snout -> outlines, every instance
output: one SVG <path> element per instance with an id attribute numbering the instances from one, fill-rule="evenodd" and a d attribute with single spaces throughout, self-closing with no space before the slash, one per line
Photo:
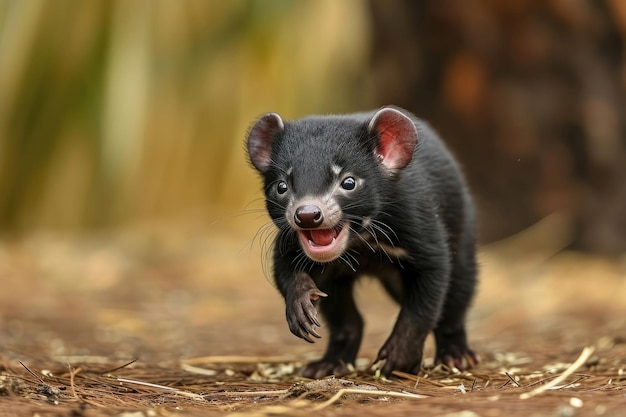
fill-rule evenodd
<path id="1" fill-rule="evenodd" d="M 287 217 L 292 219 L 291 223 L 299 238 L 300 245 L 307 256 L 311 259 L 317 262 L 330 262 L 340 257 L 347 249 L 349 237 L 349 222 L 341 219 L 342 211 L 337 207 L 329 207 L 316 201 L 309 201 L 294 205 L 296 208 Z"/>
<path id="2" fill-rule="evenodd" d="M 304 205 L 297 208 L 295 212 L 294 218 L 295 224 L 304 229 L 312 229 L 320 227 L 324 220 L 324 217 L 322 209 L 316 205 Z"/>

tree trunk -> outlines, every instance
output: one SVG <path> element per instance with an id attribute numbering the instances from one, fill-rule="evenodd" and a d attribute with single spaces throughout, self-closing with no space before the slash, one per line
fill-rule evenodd
<path id="1" fill-rule="evenodd" d="M 404 107 L 430 122 L 444 137 L 463 164 L 479 206 L 483 241 L 498 239 L 520 230 L 552 212 L 562 213 L 572 218 L 573 248 L 618 255 L 626 249 L 626 134 L 624 115 L 626 71 L 623 58 L 626 29 L 626 2 L 552 1 L 517 0 L 508 2 L 447 0 L 396 1 L 370 0 L 373 32 L 372 73 L 375 97 L 380 104 L 394 103 Z"/>

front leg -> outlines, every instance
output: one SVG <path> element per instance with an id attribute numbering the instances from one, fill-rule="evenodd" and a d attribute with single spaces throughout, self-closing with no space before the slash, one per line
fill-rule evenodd
<path id="1" fill-rule="evenodd" d="M 395 370 L 401 371 L 412 374 L 417 374 L 421 367 L 423 352 L 423 347 L 427 336 L 430 330 L 427 325 L 423 325 L 410 318 L 406 310 L 402 309 L 391 334 L 379 352 L 375 362 L 385 360 L 381 373 L 387 377 Z"/>
<path id="2" fill-rule="evenodd" d="M 322 287 L 330 295 L 320 303 L 320 309 L 330 332 L 330 339 L 324 356 L 319 360 L 308 364 L 302 372 L 303 376 L 315 379 L 331 375 L 340 376 L 349 373 L 349 365 L 354 365 L 363 334 L 363 320 L 357 308 L 353 295 L 353 284 L 355 277 L 340 276 L 331 278 L 330 282 L 326 282 L 327 287 Z"/>
<path id="3" fill-rule="evenodd" d="M 285 301 L 287 322 L 290 330 L 294 335 L 312 343 L 314 342 L 313 337 L 320 338 L 315 328 L 320 326 L 317 316 L 316 305 L 320 297 L 326 297 L 326 294 L 319 290 L 311 275 L 301 271 L 294 271 L 292 260 L 298 256 L 297 251 L 282 252 L 280 248 L 286 245 L 276 244 L 274 248 L 274 281 Z M 289 242 L 290 246 L 297 245 L 297 242 Z"/>
<path id="4" fill-rule="evenodd" d="M 401 308 L 398 318 L 391 334 L 379 352 L 375 362 L 385 359 L 385 363 L 381 370 L 382 374 L 387 377 L 395 370 L 414 374 L 418 373 L 421 367 L 424 342 L 429 332 L 434 328 L 441 311 L 449 281 L 449 269 L 446 262 L 433 263 L 418 264 L 407 267 L 401 271 L 404 291 Z M 432 259 L 441 261 L 441 257 Z"/>
<path id="5" fill-rule="evenodd" d="M 320 335 L 316 332 L 315 327 L 320 327 L 321 325 L 317 318 L 316 304 L 320 297 L 326 297 L 327 295 L 318 289 L 312 278 L 304 271 L 295 273 L 292 281 L 285 293 L 286 311 L 286 316 L 289 327 L 293 334 L 311 343 L 315 343 L 312 337 L 320 338 Z"/>

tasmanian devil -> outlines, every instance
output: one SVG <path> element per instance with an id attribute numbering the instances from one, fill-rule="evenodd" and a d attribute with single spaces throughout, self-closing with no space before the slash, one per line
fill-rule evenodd
<path id="1" fill-rule="evenodd" d="M 286 122 L 276 113 L 265 114 L 251 127 L 247 139 L 249 160 L 263 178 L 267 211 L 278 229 L 274 244 L 273 271 L 275 283 L 285 300 L 287 321 L 292 334 L 311 342 L 318 337 L 317 305 L 330 331 L 330 340 L 323 358 L 306 366 L 302 375 L 313 378 L 346 373 L 355 360 L 363 335 L 363 320 L 353 299 L 353 284 L 362 275 L 375 276 L 401 308 L 393 330 L 379 352 L 376 361 L 385 360 L 381 373 L 388 376 L 394 369 L 415 374 L 420 370 L 424 341 L 432 329 L 436 340 L 436 361 L 462 369 L 475 365 L 479 359 L 467 345 L 465 318 L 476 285 L 475 222 L 472 201 L 459 168 L 441 140 L 426 124 L 404 110 L 396 107 L 385 107 L 375 112 L 332 116 L 313 116 Z"/>

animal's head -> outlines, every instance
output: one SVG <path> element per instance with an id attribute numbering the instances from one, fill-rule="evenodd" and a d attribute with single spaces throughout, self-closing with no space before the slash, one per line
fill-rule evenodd
<path id="1" fill-rule="evenodd" d="M 273 221 L 280 229 L 296 233 L 301 247 L 309 258 L 317 262 L 330 262 L 342 256 L 349 247 L 351 238 L 364 239 L 359 233 L 364 229 L 375 235 L 378 227 L 375 218 L 382 204 L 380 188 L 385 184 L 385 179 L 393 180 L 411 161 L 418 137 L 414 122 L 398 108 L 386 107 L 369 116 L 315 116 L 293 121 L 285 121 L 275 112 L 263 116 L 251 127 L 247 140 L 247 148 L 250 162 L 264 178 L 266 206 Z"/>

